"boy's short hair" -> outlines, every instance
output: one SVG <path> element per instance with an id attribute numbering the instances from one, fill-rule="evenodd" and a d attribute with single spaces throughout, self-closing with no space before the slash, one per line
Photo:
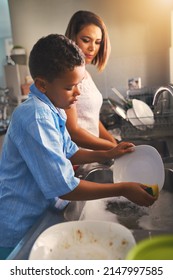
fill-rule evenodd
<path id="1" fill-rule="evenodd" d="M 31 50 L 29 58 L 29 65 L 30 73 L 33 79 L 37 77 L 41 77 L 46 79 L 47 81 L 52 82 L 56 78 L 60 76 L 68 70 L 73 70 L 75 66 L 80 66 L 84 64 L 85 60 L 84 55 L 78 46 L 72 41 L 66 37 L 62 35 L 55 34 L 51 34 L 38 40 Z"/>

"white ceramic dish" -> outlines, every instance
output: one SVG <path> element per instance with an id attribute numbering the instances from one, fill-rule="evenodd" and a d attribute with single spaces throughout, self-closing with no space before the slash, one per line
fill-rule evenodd
<path id="1" fill-rule="evenodd" d="M 158 184 L 159 190 L 161 190 L 164 184 L 165 176 L 165 174 L 163 162 L 161 157 L 157 150 L 153 147 L 149 145 L 138 145 L 140 146 L 135 146 L 135 151 L 129 154 L 126 154 L 119 158 L 114 161 L 113 172 L 113 178 L 115 183 L 118 182 L 128 181 L 129 182 L 138 182 L 144 184 L 153 185 Z"/>
<path id="2" fill-rule="evenodd" d="M 118 106 L 117 106 L 113 108 L 116 113 L 121 117 L 124 119 L 126 119 L 127 118 L 126 113 L 124 109 Z"/>
<path id="3" fill-rule="evenodd" d="M 132 125 L 136 127 L 137 129 L 144 130 L 146 129 L 146 126 L 140 121 L 141 120 L 136 117 L 138 116 L 136 116 L 133 108 L 131 108 L 127 110 L 127 117 L 129 121 L 130 121 Z"/>
<path id="4" fill-rule="evenodd" d="M 140 100 L 134 99 L 133 98 L 132 103 L 133 109 L 135 114 L 140 121 L 145 125 L 150 127 L 151 129 L 154 123 L 154 115 L 150 107 L 144 102 Z"/>
<path id="5" fill-rule="evenodd" d="M 43 259 L 58 259 L 62 260 L 67 259 L 71 260 L 80 259 L 113 259 L 111 260 L 120 259 L 125 259 L 130 249 L 136 244 L 133 236 L 130 230 L 123 226 L 119 224 L 111 222 L 99 221 L 91 221 L 76 221 L 61 223 L 53 226 L 44 231 L 38 238 L 35 242 L 32 248 L 29 258 L 30 260 Z"/>

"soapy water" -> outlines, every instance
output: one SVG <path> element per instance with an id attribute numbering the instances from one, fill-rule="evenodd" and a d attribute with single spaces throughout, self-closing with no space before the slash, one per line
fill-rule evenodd
<path id="1" fill-rule="evenodd" d="M 111 213 L 112 212 L 107 211 L 106 207 L 108 199 L 99 199 L 97 200 L 86 201 L 85 205 L 81 213 L 79 220 L 103 220 L 107 221 L 118 222 L 118 220 L 115 214 Z"/>
<path id="2" fill-rule="evenodd" d="M 149 209 L 149 215 L 145 215 L 140 218 L 138 222 L 140 227 L 148 230 L 166 230 L 173 229 L 173 193 L 172 193 L 165 191 L 162 190 L 161 194 L 159 198 Z"/>
<path id="3" fill-rule="evenodd" d="M 116 222 L 121 224 L 125 226 L 130 229 L 160 230 L 166 230 L 173 229 L 173 193 L 162 190 L 158 199 L 152 206 L 148 207 L 142 207 L 135 204 L 123 197 L 100 199 L 91 201 L 87 201 L 82 211 L 79 220 L 102 220 Z"/>

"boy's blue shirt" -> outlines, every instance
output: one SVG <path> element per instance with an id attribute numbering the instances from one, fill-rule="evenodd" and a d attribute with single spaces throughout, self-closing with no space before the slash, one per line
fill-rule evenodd
<path id="1" fill-rule="evenodd" d="M 30 87 L 31 92 L 27 100 L 17 107 L 13 114 L 8 130 L 5 136 L 0 163 L 0 247 L 12 247 L 17 244 L 27 231 L 50 204 L 53 199 L 69 192 L 78 186 L 80 180 L 74 176 L 73 168 L 69 159 L 73 154 L 77 152 L 78 148 L 74 142 L 72 142 L 65 126 L 66 120 L 66 115 L 64 110 L 55 108 L 48 98 L 37 89 L 34 84 Z"/>

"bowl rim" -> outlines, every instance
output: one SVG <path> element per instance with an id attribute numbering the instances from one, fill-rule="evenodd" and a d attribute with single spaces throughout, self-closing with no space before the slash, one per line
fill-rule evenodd
<path id="1" fill-rule="evenodd" d="M 144 255 L 145 252 L 149 250 L 152 251 L 156 248 L 161 248 L 159 249 L 165 248 L 165 245 L 168 248 L 170 248 L 170 243 L 173 249 L 173 234 L 163 234 L 161 235 L 151 237 L 151 239 L 148 238 L 141 241 L 134 246 L 128 253 L 126 259 L 129 260 L 144 260 L 148 259 L 144 257 L 142 258 L 141 256 Z M 157 260 L 161 259 L 164 260 L 169 259 L 171 258 L 166 258 L 162 255 L 163 258 L 160 258 L 158 254 L 158 258 L 154 258 Z M 140 258 L 139 256 L 140 255 Z"/>

